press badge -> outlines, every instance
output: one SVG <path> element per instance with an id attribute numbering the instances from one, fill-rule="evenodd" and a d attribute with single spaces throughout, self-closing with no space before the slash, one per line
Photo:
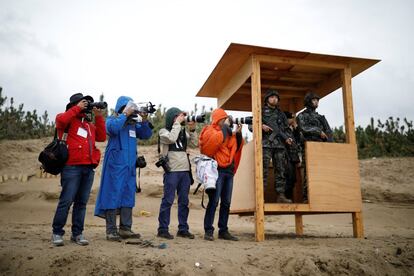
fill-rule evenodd
<path id="1" fill-rule="evenodd" d="M 77 133 L 77 135 L 82 136 L 80 137 L 86 138 L 87 136 L 87 132 L 84 128 L 80 127 L 79 126 Z"/>
<path id="2" fill-rule="evenodd" d="M 136 138 L 136 131 L 134 130 L 129 130 L 129 136 L 132 137 Z"/>

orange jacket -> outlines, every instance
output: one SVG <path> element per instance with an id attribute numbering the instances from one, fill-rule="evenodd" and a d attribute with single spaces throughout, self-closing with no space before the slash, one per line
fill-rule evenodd
<path id="1" fill-rule="evenodd" d="M 219 121 L 228 117 L 228 116 L 224 110 L 219 108 L 220 109 L 215 109 L 212 113 L 212 121 L 211 125 L 205 126 L 202 130 L 200 134 L 199 141 L 200 152 L 214 159 L 218 162 L 219 167 L 224 168 L 229 167 L 234 161 L 234 174 L 236 171 L 240 161 L 242 148 L 243 144 L 243 139 L 240 146 L 238 148 L 236 136 L 234 135 L 231 136 L 227 135 L 225 139 L 221 128 L 218 124 Z"/>

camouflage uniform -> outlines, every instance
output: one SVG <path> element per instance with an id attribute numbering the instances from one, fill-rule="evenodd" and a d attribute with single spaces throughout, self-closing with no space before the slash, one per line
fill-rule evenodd
<path id="1" fill-rule="evenodd" d="M 313 93 L 308 93 L 305 97 L 304 101 L 306 108 L 304 111 L 297 116 L 297 120 L 298 126 L 300 131 L 303 136 L 304 142 L 308 141 L 325 142 L 333 142 L 332 131 L 325 117 L 316 112 L 314 106 L 313 108 L 311 100 L 318 99 L 319 101 L 319 96 Z M 304 198 L 307 199 L 307 184 L 305 159 L 305 148 L 303 142 L 302 149 L 302 167 L 303 173 L 302 172 L 303 179 L 304 191 Z M 328 137 L 327 139 L 322 139 L 320 135 L 323 131 Z"/>
<path id="2" fill-rule="evenodd" d="M 262 123 L 270 127 L 274 131 L 264 132 L 263 130 L 263 140 L 262 144 L 263 148 L 263 172 L 264 186 L 267 187 L 268 172 L 270 160 L 272 160 L 274 171 L 275 190 L 279 194 L 284 194 L 285 190 L 286 180 L 285 176 L 286 172 L 287 159 L 284 141 L 288 138 L 285 131 L 288 126 L 287 119 L 285 115 L 278 107 L 272 108 L 267 104 L 267 99 L 272 96 L 280 97 L 275 90 L 270 90 L 266 93 L 265 100 L 265 106 L 262 111 Z"/>
<path id="3" fill-rule="evenodd" d="M 302 141 L 301 134 L 298 127 L 294 128 L 290 126 L 286 130 L 287 136 L 293 140 L 292 145 L 286 145 L 287 155 L 286 183 L 286 187 L 285 194 L 288 199 L 292 199 L 293 195 L 293 191 L 295 184 L 297 180 L 296 173 L 296 168 L 300 161 L 301 147 Z M 288 115 L 287 113 L 291 116 L 291 113 L 287 112 L 285 112 L 286 115 Z M 292 118 L 290 117 L 286 116 L 289 118 Z"/>

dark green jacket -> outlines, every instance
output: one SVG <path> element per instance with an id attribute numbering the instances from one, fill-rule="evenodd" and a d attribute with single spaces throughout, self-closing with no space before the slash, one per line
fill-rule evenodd
<path id="1" fill-rule="evenodd" d="M 272 108 L 267 105 L 266 104 L 262 111 L 262 123 L 270 127 L 274 131 L 264 132 L 263 130 L 262 135 L 263 147 L 272 148 L 285 149 L 285 141 L 288 137 L 286 133 L 286 129 L 288 128 L 288 122 L 286 116 L 278 107 Z"/>
<path id="2" fill-rule="evenodd" d="M 306 108 L 304 111 L 297 116 L 297 120 L 298 126 L 300 130 L 303 135 L 305 141 L 309 141 L 332 142 L 332 131 L 325 117 L 319 114 L 314 110 L 310 108 Z M 323 140 L 320 136 L 322 131 L 328 136 L 328 140 Z"/>

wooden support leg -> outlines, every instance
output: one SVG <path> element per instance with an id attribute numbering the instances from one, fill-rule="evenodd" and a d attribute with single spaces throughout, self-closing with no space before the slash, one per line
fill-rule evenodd
<path id="1" fill-rule="evenodd" d="M 295 214 L 295 221 L 296 235 L 298 236 L 302 236 L 303 234 L 303 219 L 302 214 Z"/>
<path id="2" fill-rule="evenodd" d="M 262 135 L 261 108 L 261 95 L 260 72 L 260 62 L 253 58 L 252 61 L 252 77 L 251 75 L 252 85 L 251 89 L 252 95 L 252 102 L 253 126 L 253 137 L 255 156 L 255 169 L 254 167 L 255 175 L 255 222 L 255 237 L 256 241 L 263 241 L 265 237 L 264 232 L 264 202 L 263 179 L 262 144 L 262 140 L 261 133 Z"/>
<path id="3" fill-rule="evenodd" d="M 354 212 L 353 214 L 352 212 L 353 230 L 353 234 L 355 238 L 364 238 L 364 230 L 363 225 L 362 212 Z"/>

